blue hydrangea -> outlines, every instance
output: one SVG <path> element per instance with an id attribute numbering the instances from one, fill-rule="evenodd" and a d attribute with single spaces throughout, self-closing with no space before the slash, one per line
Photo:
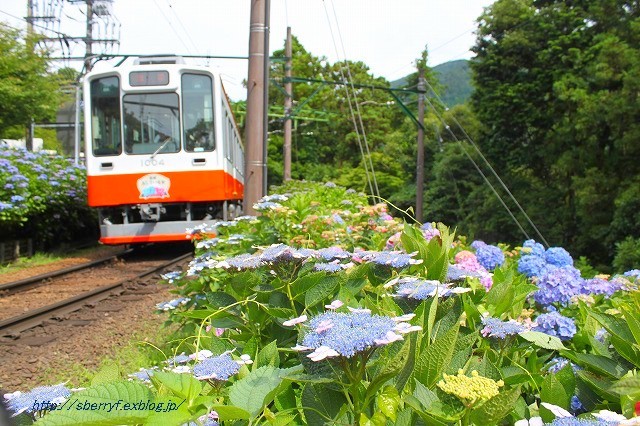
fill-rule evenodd
<path id="1" fill-rule="evenodd" d="M 387 333 L 394 330 L 396 323 L 391 317 L 376 315 L 366 312 L 354 312 L 346 313 L 326 312 L 311 319 L 308 324 L 310 330 L 303 338 L 302 345 L 309 348 L 316 349 L 322 346 L 326 346 L 338 352 L 341 356 L 349 358 L 369 348 L 376 346 L 375 340 L 384 340 Z M 330 328 L 323 330 L 318 326 L 330 324 Z"/>
<path id="2" fill-rule="evenodd" d="M 344 225 L 345 223 L 345 222 L 339 214 L 335 213 L 332 215 L 332 219 L 336 224 L 340 225 Z"/>
<path id="3" fill-rule="evenodd" d="M 183 297 L 181 298 L 173 299 L 170 301 L 156 304 L 156 309 L 166 311 L 175 309 L 179 306 L 187 304 L 191 299 L 187 297 Z"/>
<path id="4" fill-rule="evenodd" d="M 165 280 L 170 284 L 171 284 L 176 280 L 180 279 L 182 275 L 182 271 L 174 271 L 163 274 L 160 276 Z"/>
<path id="5" fill-rule="evenodd" d="M 626 277 L 632 277 L 636 279 L 639 279 L 640 277 L 640 270 L 638 269 L 633 269 L 628 271 L 623 274 Z"/>
<path id="6" fill-rule="evenodd" d="M 612 422 L 603 420 L 572 417 L 565 417 L 561 418 L 556 418 L 550 423 L 547 425 L 554 426 L 616 426 L 619 422 Z"/>
<path id="7" fill-rule="evenodd" d="M 522 324 L 514 320 L 503 321 L 498 318 L 487 317 L 482 319 L 482 323 L 485 327 L 481 330 L 481 334 L 485 337 L 495 337 L 503 340 L 509 336 L 520 334 L 528 329 Z"/>
<path id="8" fill-rule="evenodd" d="M 584 407 L 579 398 L 575 395 L 573 395 L 571 399 L 571 404 L 570 408 L 572 413 L 577 414 L 585 411 Z"/>
<path id="9" fill-rule="evenodd" d="M 167 359 L 166 362 L 171 366 L 175 366 L 179 364 L 183 364 L 189 361 L 191 358 L 183 353 L 181 353 L 181 354 L 171 358 Z"/>
<path id="10" fill-rule="evenodd" d="M 543 257 L 545 253 L 545 250 L 543 245 L 539 243 L 532 239 L 528 240 L 526 240 L 523 244 L 523 248 L 527 249 L 526 251 L 530 254 L 541 257 Z"/>
<path id="11" fill-rule="evenodd" d="M 583 285 L 582 294 L 603 294 L 608 296 L 612 296 L 616 291 L 622 290 L 622 283 L 618 281 L 611 281 L 600 278 L 594 278 L 590 279 L 584 280 Z"/>
<path id="12" fill-rule="evenodd" d="M 476 256 L 478 261 L 485 269 L 490 270 L 494 270 L 495 268 L 503 265 L 505 261 L 505 257 L 503 252 L 499 247 L 492 245 L 483 244 L 476 248 Z"/>
<path id="13" fill-rule="evenodd" d="M 261 211 L 273 210 L 282 207 L 282 205 L 276 202 L 265 201 L 267 202 L 263 202 L 255 203 L 253 206 L 254 210 Z"/>
<path id="14" fill-rule="evenodd" d="M 471 271 L 463 268 L 458 265 L 449 265 L 447 270 L 447 274 L 446 281 L 455 281 L 462 280 L 468 277 L 482 278 L 482 274 L 477 271 Z"/>
<path id="15" fill-rule="evenodd" d="M 233 360 L 227 352 L 218 356 L 205 359 L 194 366 L 193 371 L 194 377 L 199 380 L 209 380 L 226 381 L 230 377 L 238 372 L 240 368 L 240 364 Z"/>
<path id="16" fill-rule="evenodd" d="M 580 271 L 573 267 L 551 268 L 544 275 L 540 276 L 537 285 L 539 290 L 534 293 L 534 298 L 536 302 L 544 306 L 554 303 L 559 303 L 563 305 L 568 304 L 573 296 L 579 295 L 583 291 L 584 281 L 580 275 Z"/>
<path id="17" fill-rule="evenodd" d="M 413 264 L 418 264 L 423 261 L 413 259 L 416 253 L 409 254 L 397 251 L 384 251 L 382 252 L 374 252 L 358 253 L 357 255 L 361 257 L 364 260 L 383 266 L 389 266 L 393 268 L 403 268 Z"/>
<path id="18" fill-rule="evenodd" d="M 273 244 L 263 250 L 259 257 L 262 261 L 270 263 L 277 263 L 290 261 L 296 259 L 303 258 L 294 248 L 284 244 Z"/>
<path id="19" fill-rule="evenodd" d="M 231 258 L 226 259 L 226 262 L 229 266 L 238 270 L 247 270 L 256 269 L 263 265 L 262 258 L 245 253 Z"/>
<path id="20" fill-rule="evenodd" d="M 544 258 L 547 263 L 558 267 L 573 266 L 573 260 L 571 256 L 564 248 L 560 247 L 552 247 L 547 249 L 544 255 Z"/>
<path id="21" fill-rule="evenodd" d="M 535 321 L 537 325 L 534 329 L 536 331 L 542 332 L 549 335 L 558 337 L 562 340 L 570 340 L 575 334 L 577 330 L 573 319 L 563 316 L 557 312 L 549 312 L 538 316 Z"/>
<path id="22" fill-rule="evenodd" d="M 322 259 L 329 261 L 336 259 L 346 259 L 351 257 L 351 253 L 350 253 L 339 247 L 333 247 L 323 248 L 318 250 L 317 253 Z"/>
<path id="23" fill-rule="evenodd" d="M 153 368 L 147 369 L 141 368 L 140 371 L 130 374 L 129 377 L 136 378 L 144 382 L 150 382 L 150 378 L 154 373 L 156 370 Z"/>
<path id="24" fill-rule="evenodd" d="M 335 273 L 343 270 L 344 269 L 344 265 L 336 263 L 326 263 L 320 262 L 315 264 L 313 269 L 316 271 L 322 271 L 326 272 Z"/>
<path id="25" fill-rule="evenodd" d="M 63 384 L 37 387 L 26 393 L 20 393 L 12 394 L 10 398 L 6 399 L 6 403 L 9 410 L 16 416 L 23 412 L 33 413 L 40 410 L 33 409 L 40 407 L 43 402 L 48 402 L 51 404 L 61 404 L 71 395 L 71 391 Z"/>
<path id="26" fill-rule="evenodd" d="M 258 202 L 283 202 L 288 200 L 288 197 L 284 195 L 278 194 L 273 194 L 271 195 L 267 195 L 261 198 Z"/>
<path id="27" fill-rule="evenodd" d="M 424 300 L 433 297 L 437 294 L 440 297 L 446 297 L 455 294 L 468 291 L 470 289 L 459 287 L 451 288 L 450 284 L 445 284 L 435 280 L 425 280 L 409 277 L 398 280 L 398 288 L 395 296 L 409 298 L 419 300 Z"/>
<path id="28" fill-rule="evenodd" d="M 541 276 L 547 271 L 548 267 L 546 262 L 543 257 L 532 254 L 527 254 L 522 256 L 521 256 L 518 262 L 518 272 L 523 274 L 530 278 L 536 276 Z"/>

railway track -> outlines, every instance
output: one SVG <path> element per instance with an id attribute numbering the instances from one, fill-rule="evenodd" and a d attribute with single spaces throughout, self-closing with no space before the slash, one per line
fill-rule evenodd
<path id="1" fill-rule="evenodd" d="M 0 296 L 4 296 L 28 289 L 40 285 L 44 284 L 53 279 L 62 276 L 75 272 L 81 271 L 113 261 L 123 257 L 133 252 L 133 249 L 127 249 L 120 253 L 103 258 L 51 272 L 20 280 L 3 284 L 0 284 Z"/>
<path id="2" fill-rule="evenodd" d="M 62 317 L 85 306 L 94 304 L 101 300 L 120 294 L 125 291 L 127 283 L 139 281 L 185 260 L 192 256 L 191 252 L 179 256 L 163 262 L 122 280 L 102 286 L 58 302 L 27 311 L 23 314 L 0 320 L 0 336 L 17 336 L 22 332 L 37 326 L 49 319 Z M 79 265 L 79 267 L 68 268 L 74 271 L 58 272 L 57 276 L 76 272 L 80 266 L 89 267 L 86 265 Z M 42 282 L 42 276 L 31 279 L 33 285 L 33 281 Z M 101 259 L 102 262 L 107 262 L 111 259 Z M 28 285 L 18 283 L 18 287 Z M 14 285 L 17 283 L 8 283 Z"/>

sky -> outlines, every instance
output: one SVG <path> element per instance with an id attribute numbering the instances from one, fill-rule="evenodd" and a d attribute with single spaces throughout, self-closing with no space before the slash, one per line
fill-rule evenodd
<path id="1" fill-rule="evenodd" d="M 270 0 L 270 52 L 283 48 L 287 25 L 309 53 L 332 62 L 346 59 L 365 62 L 374 75 L 393 81 L 415 71 L 414 63 L 426 45 L 429 53 L 428 65 L 433 66 L 453 60 L 470 58 L 473 54 L 469 50 L 475 40 L 475 19 L 495 0 Z M 97 20 L 95 38 L 119 38 L 120 46 L 109 46 L 109 52 L 124 54 L 175 54 L 247 57 L 251 0 L 106 0 L 112 18 L 108 22 Z M 86 28 L 83 3 L 74 4 L 60 0 L 33 0 L 41 16 L 54 14 L 62 17 L 56 31 L 69 36 L 83 36 Z M 194 60 L 193 63 L 212 65 L 221 73 L 229 96 L 235 100 L 246 99 L 246 89 L 241 86 L 247 75 L 248 65 L 247 60 L 229 59 Z M 0 22 L 24 30 L 27 0 L 0 0 Z M 64 54 L 84 56 L 84 44 L 71 42 L 69 49 L 64 48 Z M 58 62 L 60 66 L 81 67 L 81 61 Z M 37 28 L 52 37 L 57 33 Z M 108 62 L 95 67 L 109 67 Z M 52 47 L 60 46 L 60 42 L 53 42 Z M 93 51 L 100 51 L 101 47 L 96 46 Z M 43 20 L 38 25 L 47 26 Z"/>

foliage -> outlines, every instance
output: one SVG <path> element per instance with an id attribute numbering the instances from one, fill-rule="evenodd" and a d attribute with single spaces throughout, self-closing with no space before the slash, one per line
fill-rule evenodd
<path id="1" fill-rule="evenodd" d="M 0 25 L 0 104 L 11 107 L 0 108 L 0 135 L 4 135 L 6 130 L 16 126 L 27 127 L 33 121 L 43 121 L 53 118 L 60 102 L 59 87 L 60 82 L 57 75 L 48 72 L 48 60 L 46 52 L 32 50 L 36 40 L 23 39 L 19 31 Z"/>
<path id="2" fill-rule="evenodd" d="M 500 263 L 491 262 L 492 274 L 480 265 L 477 255 L 484 261 L 489 246 L 477 240 L 470 244 L 441 224 L 404 225 L 401 234 L 393 234 L 400 223 L 389 218 L 381 206 L 351 206 L 365 198 L 335 185 L 291 182 L 255 205 L 266 214 L 258 218 L 242 217 L 210 229 L 203 227 L 191 231 L 195 238 L 196 256 L 187 270 L 164 274 L 164 278 L 182 298 L 159 306 L 191 336 L 175 343 L 173 355 L 159 365 L 128 375 L 133 381 L 123 380 L 122 373 L 108 366 L 95 376 L 90 387 L 73 393 L 56 387 L 56 394 L 64 394 L 55 407 L 36 410 L 29 399 L 53 390 L 37 389 L 25 394 L 8 394 L 11 407 L 24 407 L 23 422 L 42 415 L 41 424 L 59 425 L 88 424 L 99 420 L 107 424 L 215 424 L 502 425 L 539 416 L 549 423 L 557 416 L 605 415 L 605 409 L 623 419 L 637 416 L 640 324 L 635 313 L 640 308 L 639 271 L 630 271 L 624 276 L 584 280 L 569 303 L 553 303 L 551 311 L 535 302 L 538 277 L 528 278 L 517 270 L 527 255 L 545 259 L 547 269 L 572 267 L 572 257 L 560 247 L 546 249 L 531 239 L 515 250 L 501 244 Z M 135 403 L 139 409 L 126 411 L 119 407 Z M 67 404 L 80 404 L 81 409 L 66 410 Z M 317 216 L 303 224 L 296 220 L 313 216 Z M 338 234 L 340 227 L 352 231 Z"/>
<path id="3" fill-rule="evenodd" d="M 55 155 L 29 152 L 21 149 L 0 148 L 0 233 L 6 238 L 33 238 L 36 247 L 43 248 L 66 242 L 75 241 L 79 238 L 86 239 L 88 235 L 95 234 L 95 215 L 86 203 L 86 181 L 84 167 L 74 165 L 71 160 Z"/>

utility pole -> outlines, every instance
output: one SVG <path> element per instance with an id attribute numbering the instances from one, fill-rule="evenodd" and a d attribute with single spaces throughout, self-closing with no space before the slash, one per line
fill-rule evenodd
<path id="1" fill-rule="evenodd" d="M 244 212 L 250 215 L 256 215 L 253 205 L 264 195 L 264 172 L 265 160 L 264 155 L 266 127 L 265 112 L 266 64 L 268 53 L 265 49 L 266 33 L 266 17 L 268 9 L 268 0 L 251 0 L 249 50 L 247 90 L 247 111 L 245 133 L 246 146 L 245 151 Z"/>
<path id="2" fill-rule="evenodd" d="M 283 145 L 284 167 L 283 180 L 287 181 L 291 180 L 291 153 L 292 131 L 292 119 L 291 115 L 292 109 L 292 84 L 291 80 L 292 74 L 292 50 L 291 27 L 287 27 L 287 36 L 285 46 L 285 55 L 287 59 L 285 66 L 285 81 L 284 88 L 285 92 L 284 111 L 284 141 Z"/>
<path id="3" fill-rule="evenodd" d="M 93 0 L 86 0 L 86 23 L 85 58 L 84 63 L 85 71 L 87 72 L 91 71 L 92 65 L 91 63 L 93 38 Z"/>
<path id="4" fill-rule="evenodd" d="M 416 206 L 415 217 L 417 221 L 422 222 L 423 218 L 424 172 L 424 117 L 425 107 L 424 103 L 425 91 L 425 67 L 426 65 L 419 61 L 418 64 L 419 77 L 418 82 L 418 122 L 417 147 L 417 161 L 416 184 Z"/>
<path id="5" fill-rule="evenodd" d="M 34 18 L 33 9 L 33 0 L 28 0 L 27 5 L 27 46 L 30 52 L 28 53 L 33 53 L 35 46 L 33 42 L 34 32 L 33 22 Z M 30 122 L 26 129 L 25 142 L 25 147 L 27 151 L 33 151 L 33 141 L 34 135 L 33 118 L 30 118 Z"/>

